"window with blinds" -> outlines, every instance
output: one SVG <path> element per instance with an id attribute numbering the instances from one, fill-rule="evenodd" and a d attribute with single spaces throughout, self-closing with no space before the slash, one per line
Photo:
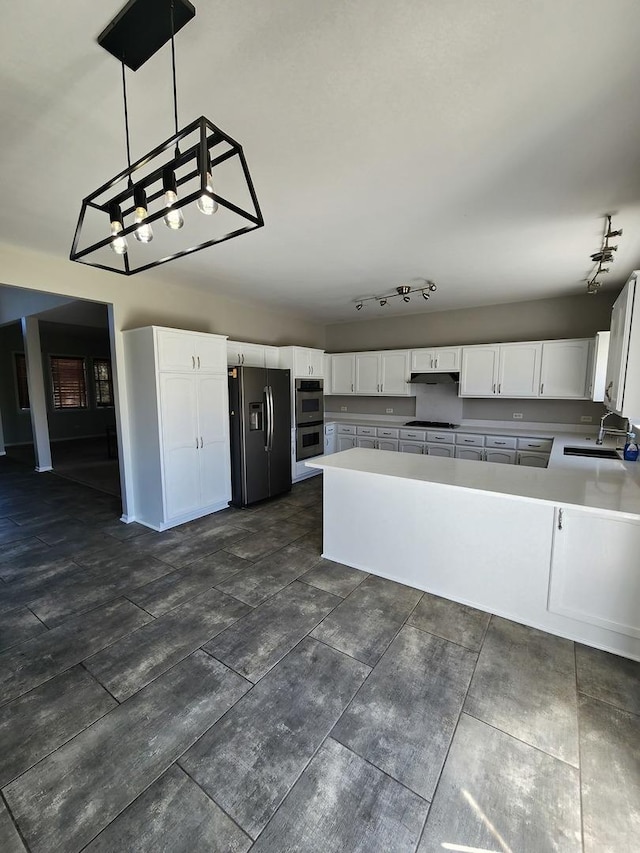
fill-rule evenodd
<path id="1" fill-rule="evenodd" d="M 50 356 L 53 403 L 54 409 L 80 408 L 88 408 L 87 387 L 85 365 L 85 359 L 81 357 L 72 357 Z"/>
<path id="2" fill-rule="evenodd" d="M 26 358 L 24 353 L 14 353 L 15 364 L 16 384 L 17 390 L 18 408 L 22 410 L 26 410 L 30 409 L 29 392 L 28 388 L 26 362 Z"/>
<path id="3" fill-rule="evenodd" d="M 109 359 L 93 358 L 93 370 L 95 401 L 96 407 L 111 407 L 114 405 L 113 398 L 113 388 L 111 367 L 111 363 Z"/>

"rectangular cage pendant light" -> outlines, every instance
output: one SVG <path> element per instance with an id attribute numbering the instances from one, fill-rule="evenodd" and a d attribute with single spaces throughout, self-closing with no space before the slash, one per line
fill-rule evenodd
<path id="1" fill-rule="evenodd" d="M 124 64 L 136 69 L 171 38 L 174 77 L 175 133 L 142 158 L 126 168 L 83 200 L 70 255 L 70 260 L 128 275 L 132 275 L 262 227 L 264 222 L 241 145 L 203 116 L 178 131 L 173 38 L 178 24 L 182 27 L 190 18 L 184 11 L 180 17 L 173 5 L 195 10 L 186 0 L 155 0 L 152 8 L 148 0 L 131 0 L 98 38 L 99 43 L 120 60 L 122 65 L 127 154 L 129 150 L 128 122 Z M 126 59 L 126 48 L 131 45 L 131 27 L 135 32 L 136 53 L 129 64 Z M 141 13 L 156 25 L 140 29 Z"/>

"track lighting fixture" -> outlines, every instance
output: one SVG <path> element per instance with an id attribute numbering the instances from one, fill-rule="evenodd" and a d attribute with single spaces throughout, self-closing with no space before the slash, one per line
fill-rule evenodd
<path id="1" fill-rule="evenodd" d="M 121 65 L 127 168 L 83 199 L 70 254 L 71 260 L 128 275 L 140 272 L 262 227 L 264 221 L 241 145 L 203 116 L 179 130 L 178 121 L 174 36 L 195 16 L 196 11 L 190 0 L 129 0 L 98 37 L 98 44 L 118 60 Z M 125 66 L 135 72 L 168 42 L 171 46 L 174 134 L 133 164 L 130 154 L 129 123 Z M 168 232 L 160 226 L 154 231 L 152 225 L 163 220 Z M 198 214 L 184 213 L 190 208 L 197 208 Z M 135 242 L 127 243 L 128 235 L 135 236 Z M 107 214 L 109 218 L 109 231 L 104 227 Z M 109 246 L 117 257 L 106 251 Z M 200 219 L 201 212 L 209 221 Z"/>
<path id="2" fill-rule="evenodd" d="M 411 283 L 397 286 L 394 293 L 378 296 L 367 297 L 357 300 L 355 306 L 358 311 L 368 302 L 375 301 L 381 307 L 388 305 L 388 300 L 401 297 L 404 303 L 409 303 L 411 300 L 411 295 L 415 293 L 421 293 L 424 300 L 429 300 L 431 294 L 437 290 L 437 285 L 432 281 L 420 278 L 418 279 L 413 279 Z"/>
<path id="3" fill-rule="evenodd" d="M 611 215 L 606 215 L 605 227 L 601 249 L 591 255 L 591 261 L 597 265 L 592 274 L 587 280 L 587 294 L 591 295 L 597 293 L 601 286 L 601 282 L 597 279 L 600 275 L 609 273 L 609 267 L 604 267 L 603 264 L 613 262 L 613 253 L 617 251 L 618 247 L 609 245 L 609 239 L 623 235 L 622 229 L 612 230 L 612 219 Z"/>

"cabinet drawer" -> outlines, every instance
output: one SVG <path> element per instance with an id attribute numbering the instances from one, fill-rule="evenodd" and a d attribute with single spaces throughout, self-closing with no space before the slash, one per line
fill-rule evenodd
<path id="1" fill-rule="evenodd" d="M 351 435 L 356 435 L 356 426 L 349 424 L 337 424 L 337 430 L 338 434 Z"/>
<path id="2" fill-rule="evenodd" d="M 332 423 L 328 423 L 330 424 L 325 424 L 325 435 L 334 435 L 336 431 L 336 425 Z"/>
<path id="3" fill-rule="evenodd" d="M 427 441 L 437 443 L 449 444 L 453 444 L 455 440 L 455 435 L 451 432 L 443 432 L 427 431 Z"/>
<path id="4" fill-rule="evenodd" d="M 517 448 L 520 450 L 531 450 L 546 453 L 550 453 L 552 446 L 552 439 L 518 438 L 517 441 Z"/>
<path id="5" fill-rule="evenodd" d="M 484 443 L 484 435 L 466 434 L 456 434 L 455 439 L 457 445 L 476 446 L 482 447 Z"/>
<path id="6" fill-rule="evenodd" d="M 424 450 L 424 446 L 422 443 L 407 441 L 399 441 L 399 448 L 400 452 L 418 454 L 423 454 Z"/>
<path id="7" fill-rule="evenodd" d="M 377 428 L 377 436 L 380 438 L 390 438 L 399 439 L 399 429 L 395 428 Z"/>
<path id="8" fill-rule="evenodd" d="M 426 439 L 426 431 L 422 430 L 400 429 L 400 438 L 406 440 L 420 441 L 424 442 Z"/>
<path id="9" fill-rule="evenodd" d="M 357 426 L 356 431 L 357 436 L 371 436 L 376 437 L 376 427 L 361 426 Z"/>
<path id="10" fill-rule="evenodd" d="M 516 437 L 497 436 L 489 435 L 485 437 L 485 446 L 495 448 L 516 450 Z"/>

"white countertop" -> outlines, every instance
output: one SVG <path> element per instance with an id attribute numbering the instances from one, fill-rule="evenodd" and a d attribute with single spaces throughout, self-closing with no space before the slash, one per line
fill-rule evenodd
<path id="1" fill-rule="evenodd" d="M 565 446 L 595 446 L 595 436 L 569 432 L 563 433 L 534 430 L 534 436 L 554 438 L 548 469 L 502 464 L 356 448 L 309 460 L 306 464 L 313 468 L 347 470 L 377 474 L 397 478 L 429 482 L 482 492 L 502 494 L 515 498 L 622 514 L 640 521 L 640 462 L 626 463 L 622 461 L 563 456 Z M 623 437 L 605 439 L 604 447 L 615 448 Z M 532 430 L 512 430 L 519 435 L 532 435 Z M 483 427 L 476 432 L 494 432 Z M 510 434 L 497 428 L 495 434 Z M 460 432 L 471 431 L 462 426 Z"/>

